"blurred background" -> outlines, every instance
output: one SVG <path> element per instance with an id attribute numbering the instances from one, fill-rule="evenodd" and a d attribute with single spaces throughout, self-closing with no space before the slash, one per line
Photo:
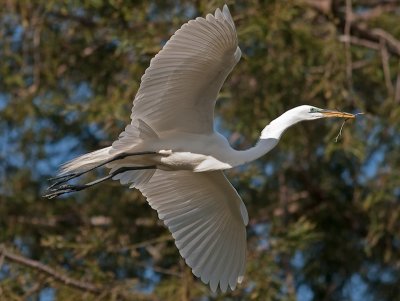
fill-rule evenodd
<path id="1" fill-rule="evenodd" d="M 275 0 L 207 1 L 39 0 L 35 1 L 0 0 L 0 300 L 291 300 L 307 301 L 316 300 L 400 300 L 400 2 L 396 0 Z M 227 137 L 235 148 L 244 149 L 255 143 L 262 128 L 271 120 L 292 107 L 303 104 L 366 114 L 346 123 L 341 138 L 335 142 L 341 123 L 337 120 L 321 120 L 297 125 L 286 132 L 277 148 L 257 162 L 227 172 L 228 177 L 243 198 L 249 212 L 247 269 L 244 281 L 234 292 L 215 294 L 193 276 L 180 257 L 169 233 L 138 191 L 109 182 L 85 191 L 50 200 L 41 197 L 60 164 L 80 154 L 110 145 L 129 121 L 131 103 L 150 60 L 181 25 L 190 19 L 212 12 L 227 2 L 236 24 L 243 56 L 223 87 L 217 105 L 216 128 Z M 100 175 L 92 174 L 82 180 L 88 181 Z"/>

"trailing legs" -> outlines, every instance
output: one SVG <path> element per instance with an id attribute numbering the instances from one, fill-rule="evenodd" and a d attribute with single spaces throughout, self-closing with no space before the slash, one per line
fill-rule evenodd
<path id="1" fill-rule="evenodd" d="M 153 165 L 149 166 L 127 167 L 123 167 L 118 169 L 106 176 L 88 183 L 80 185 L 61 184 L 69 180 L 87 172 L 91 170 L 86 171 L 75 176 L 71 177 L 66 180 L 64 179 L 54 184 L 48 188 L 49 193 L 43 196 L 50 199 L 51 199 L 67 193 L 78 191 L 85 189 L 105 181 L 112 178 L 116 175 L 127 171 L 136 170 L 154 169 L 157 167 Z M 113 160 L 106 163 L 101 164 L 95 168 L 96 168 L 113 161 L 117 159 L 113 159 Z"/>
<path id="2" fill-rule="evenodd" d="M 158 154 L 155 152 L 139 152 L 135 153 L 123 153 L 119 154 L 112 158 L 93 167 L 89 169 L 82 172 L 75 173 L 71 173 L 59 176 L 52 178 L 49 179 L 49 181 L 57 181 L 50 186 L 49 186 L 48 190 L 50 190 L 55 187 L 59 186 L 63 183 L 67 182 L 72 179 L 79 177 L 82 175 L 94 170 L 107 164 L 115 161 L 123 159 L 130 156 L 147 155 L 154 154 Z"/>
<path id="3" fill-rule="evenodd" d="M 149 155 L 158 153 L 154 152 L 138 152 L 136 153 L 121 153 L 108 160 L 97 165 L 87 170 L 81 172 L 71 173 L 52 178 L 51 177 L 50 181 L 56 181 L 47 189 L 49 193 L 43 196 L 51 199 L 67 193 L 83 190 L 90 187 L 112 178 L 116 175 L 127 171 L 134 170 L 154 169 L 157 167 L 153 165 L 146 166 L 122 167 L 106 176 L 88 183 L 86 184 L 78 185 L 64 184 L 71 180 L 105 165 L 109 163 L 123 159 L 130 156 Z"/>

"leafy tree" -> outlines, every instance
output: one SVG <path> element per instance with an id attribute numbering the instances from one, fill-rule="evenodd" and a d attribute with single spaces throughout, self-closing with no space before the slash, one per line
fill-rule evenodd
<path id="1" fill-rule="evenodd" d="M 54 200 L 42 198 L 49 177 L 54 176 L 59 164 L 78 155 L 110 144 L 129 121 L 131 103 L 150 60 L 179 26 L 188 20 L 208 13 L 223 5 L 223 1 L 199 1 L 45 0 L 30 1 L 2 0 L 0 14 L 0 180 L 0 300 L 219 300 L 400 300 L 400 156 L 399 152 L 400 88 L 400 5 L 398 1 L 348 0 L 228 1 L 237 29 L 243 57 L 223 87 L 217 107 L 218 126 L 236 148 L 246 148 L 256 141 L 259 131 L 270 120 L 294 106 L 305 104 L 365 113 L 353 123 L 346 124 L 339 140 L 335 143 L 340 124 L 333 120 L 299 124 L 287 132 L 276 149 L 256 163 L 226 172 L 247 205 L 251 220 L 248 229 L 248 259 L 245 281 L 237 290 L 224 294 L 212 294 L 208 288 L 193 277 L 176 250 L 170 235 L 138 191 L 125 188 L 114 182 Z M 100 175 L 101 171 L 83 178 L 88 181 Z"/>

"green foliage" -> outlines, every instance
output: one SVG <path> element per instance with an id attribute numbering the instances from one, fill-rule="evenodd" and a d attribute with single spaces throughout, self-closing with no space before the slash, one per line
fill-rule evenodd
<path id="1" fill-rule="evenodd" d="M 243 283 L 235 291 L 224 294 L 214 294 L 192 275 L 180 257 L 170 235 L 140 193 L 112 182 L 90 190 L 53 200 L 41 198 L 49 177 L 54 176 L 58 165 L 75 156 L 110 144 L 129 121 L 131 103 L 150 60 L 179 26 L 193 17 L 206 14 L 223 5 L 223 1 L 192 1 L 52 0 L 24 1 L 11 0 L 3 2 L 0 12 L 0 180 L 0 300 L 35 300 L 53 293 L 56 300 L 357 300 L 400 300 L 400 152 L 399 126 L 400 114 L 400 49 L 393 48 L 388 40 L 368 35 L 374 29 L 384 30 L 391 39 L 400 44 L 399 4 L 394 1 L 353 1 L 354 24 L 351 33 L 362 42 L 346 46 L 343 40 L 345 17 L 345 1 L 334 1 L 326 10 L 319 5 L 329 1 L 228 1 L 237 29 L 243 57 L 223 87 L 217 107 L 217 113 L 232 144 L 239 148 L 245 148 L 254 143 L 265 124 L 286 110 L 301 104 L 366 113 L 355 121 L 346 123 L 342 137 L 334 143 L 341 124 L 332 119 L 300 124 L 286 132 L 277 148 L 256 163 L 227 173 L 246 203 L 250 216 L 247 272 Z M 2 247 L 11 252 L 35 260 L 69 277 L 99 287 L 100 293 L 81 290 L 38 270 L 1 256 Z M 88 181 L 99 175 L 94 174 L 83 179 Z M 356 31 L 359 26 L 368 32 Z M 353 284 L 358 278 L 362 285 Z"/>

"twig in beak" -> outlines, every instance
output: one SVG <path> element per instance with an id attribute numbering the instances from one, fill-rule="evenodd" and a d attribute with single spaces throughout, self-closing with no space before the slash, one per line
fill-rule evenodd
<path id="1" fill-rule="evenodd" d="M 347 117 L 343 122 L 340 128 L 340 130 L 337 136 L 336 135 L 335 142 L 337 143 L 339 138 L 341 137 L 342 133 L 342 132 L 344 125 L 348 119 Z M 358 113 L 354 114 L 355 118 L 357 115 L 362 115 L 365 113 L 360 112 L 362 113 Z"/>
<path id="2" fill-rule="evenodd" d="M 344 126 L 344 125 L 348 119 L 345 119 L 342 124 L 340 128 L 340 130 L 338 134 L 335 139 L 336 144 L 337 143 L 339 138 L 340 138 L 342 134 L 342 130 Z"/>

